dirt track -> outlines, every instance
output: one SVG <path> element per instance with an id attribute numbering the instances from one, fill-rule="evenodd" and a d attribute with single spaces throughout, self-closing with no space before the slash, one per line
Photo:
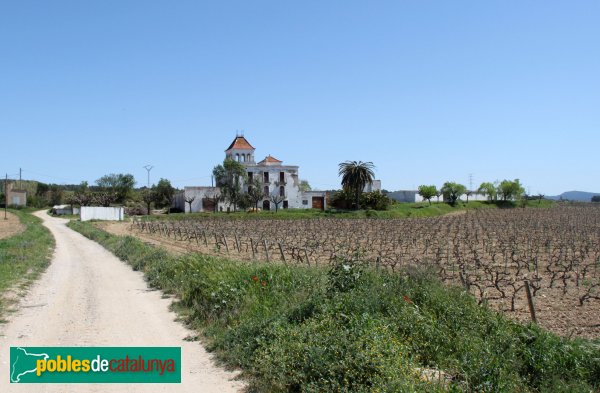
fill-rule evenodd
<path id="1" fill-rule="evenodd" d="M 176 315 L 168 310 L 170 300 L 161 298 L 161 292 L 148 290 L 141 273 L 137 273 L 102 247 L 65 226 L 67 220 L 49 217 L 45 212 L 37 212 L 36 216 L 41 217 L 56 239 L 56 248 L 51 265 L 23 300 L 17 313 L 9 317 L 10 322 L 0 327 L 0 392 L 217 392 L 222 393 L 239 391 L 244 388 L 244 384 L 233 379 L 236 375 L 215 366 L 210 356 L 198 342 L 189 342 L 182 339 L 194 334 L 175 321 Z M 9 384 L 9 346 L 178 346 L 182 348 L 182 383 L 158 385 L 126 385 L 122 384 L 92 385 L 27 385 Z"/>

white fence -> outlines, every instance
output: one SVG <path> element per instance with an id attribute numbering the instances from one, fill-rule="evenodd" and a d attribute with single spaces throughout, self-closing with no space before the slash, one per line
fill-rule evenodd
<path id="1" fill-rule="evenodd" d="M 86 206 L 81 208 L 80 215 L 80 221 L 99 220 L 105 220 L 120 221 L 124 219 L 124 207 L 90 207 Z"/>

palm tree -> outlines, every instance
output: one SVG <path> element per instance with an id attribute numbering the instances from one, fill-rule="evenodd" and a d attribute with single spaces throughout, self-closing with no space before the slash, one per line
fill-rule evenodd
<path id="1" fill-rule="evenodd" d="M 359 207 L 360 195 L 367 184 L 372 182 L 374 178 L 374 172 L 373 170 L 375 167 L 372 162 L 352 161 L 347 161 L 339 164 L 339 176 L 342 176 L 341 184 L 344 189 L 353 192 L 355 197 L 355 205 L 357 210 Z"/>

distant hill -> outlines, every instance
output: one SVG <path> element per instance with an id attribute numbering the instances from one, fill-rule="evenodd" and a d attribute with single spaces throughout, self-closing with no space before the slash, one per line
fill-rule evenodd
<path id="1" fill-rule="evenodd" d="M 590 202 L 592 197 L 596 195 L 600 195 L 600 193 L 587 192 L 579 191 L 569 191 L 561 194 L 557 196 L 546 196 L 545 199 L 560 200 L 561 198 L 564 200 L 579 201 Z"/>

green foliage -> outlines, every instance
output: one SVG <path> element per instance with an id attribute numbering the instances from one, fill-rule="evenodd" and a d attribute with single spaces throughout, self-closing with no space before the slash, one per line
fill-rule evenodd
<path id="1" fill-rule="evenodd" d="M 497 190 L 496 186 L 492 183 L 488 182 L 482 182 L 478 189 L 478 192 L 486 196 L 488 196 L 487 197 L 489 201 L 496 200 L 497 198 Z"/>
<path id="2" fill-rule="evenodd" d="M 164 207 L 170 207 L 172 203 L 174 196 L 175 190 L 172 186 L 169 180 L 161 178 L 158 183 L 158 184 L 152 187 L 152 193 L 156 206 L 163 208 Z"/>
<path id="3" fill-rule="evenodd" d="M 13 210 L 12 213 L 18 216 L 21 222 L 26 227 L 24 231 L 11 237 L 0 240 L 0 295 L 4 292 L 8 289 L 18 284 L 22 286 L 28 285 L 34 279 L 48 266 L 54 245 L 54 239 L 47 228 L 43 227 L 40 219 L 22 210 L 17 211 Z M 3 298 L 0 296 L 0 314 L 3 310 Z"/>
<path id="4" fill-rule="evenodd" d="M 252 383 L 251 391 L 270 391 L 318 392 L 327 391 L 380 392 L 403 391 L 418 392 L 447 391 L 526 392 L 597 391 L 600 387 L 600 352 L 597 343 L 561 338 L 534 325 L 520 325 L 478 304 L 460 288 L 447 288 L 423 270 L 411 269 L 395 274 L 376 271 L 354 262 L 340 261 L 330 269 L 261 264 L 247 264 L 201 255 L 173 256 L 130 237 L 116 237 L 99 230 L 89 223 L 71 222 L 70 226 L 97 240 L 135 268 L 144 271 L 150 284 L 181 299 L 177 307 L 192 324 L 203 331 L 210 346 L 222 360 L 234 367 L 241 367 Z M 446 377 L 441 384 L 422 378 L 422 370 L 441 371 Z"/>
<path id="5" fill-rule="evenodd" d="M 233 205 L 234 211 L 235 211 L 243 196 L 241 182 L 245 180 L 247 176 L 246 169 L 243 164 L 227 157 L 221 165 L 215 166 L 213 169 L 213 175 L 216 181 L 216 185 L 221 188 L 221 192 L 224 199 L 227 200 L 230 205 Z"/>
<path id="6" fill-rule="evenodd" d="M 343 189 L 353 193 L 354 197 L 355 209 L 359 209 L 360 196 L 366 185 L 372 182 L 374 178 L 374 166 L 372 162 L 352 161 L 347 161 L 339 164 L 339 176 L 343 176 L 341 182 Z"/>
<path id="7" fill-rule="evenodd" d="M 134 176 L 130 174 L 111 174 L 105 175 L 95 181 L 101 192 L 102 191 L 116 196 L 115 202 L 120 203 L 124 203 L 126 199 L 130 198 L 136 182 Z M 81 185 L 84 190 L 88 188 L 86 182 Z"/>
<path id="8" fill-rule="evenodd" d="M 435 185 L 422 185 L 418 187 L 418 194 L 424 199 L 428 201 L 431 206 L 431 198 L 438 195 L 438 191 Z"/>
<path id="9" fill-rule="evenodd" d="M 453 182 L 445 182 L 440 191 L 441 191 L 445 199 L 449 201 L 451 205 L 455 205 L 460 196 L 466 193 L 467 190 L 465 186 L 461 184 Z"/>
<path id="10" fill-rule="evenodd" d="M 302 192 L 311 191 L 312 189 L 312 188 L 307 180 L 302 180 L 300 181 L 299 190 Z"/>
<path id="11" fill-rule="evenodd" d="M 370 209 L 375 210 L 387 210 L 391 204 L 391 199 L 379 191 L 361 193 L 358 208 L 368 210 Z M 356 207 L 355 202 L 355 195 L 350 189 L 342 189 L 334 193 L 330 202 L 333 207 L 337 209 L 348 210 Z"/>
<path id="12" fill-rule="evenodd" d="M 600 202 L 600 195 L 596 195 L 591 198 L 591 202 L 596 202 L 596 203 Z"/>
<path id="13" fill-rule="evenodd" d="M 264 192 L 264 184 L 260 178 L 261 177 L 255 177 L 248 185 L 248 190 L 247 195 L 250 201 L 251 205 L 253 205 L 255 209 L 259 209 L 259 204 L 266 196 Z"/>
<path id="14" fill-rule="evenodd" d="M 360 200 L 360 209 L 369 209 L 381 211 L 386 210 L 390 207 L 391 201 L 389 197 L 379 191 L 370 192 L 362 193 Z"/>
<path id="15" fill-rule="evenodd" d="M 525 191 L 523 187 L 520 183 L 519 179 L 515 179 L 514 181 L 504 180 L 498 185 L 497 192 L 501 197 L 503 201 L 508 201 L 516 199 L 520 199 L 524 192 Z"/>

